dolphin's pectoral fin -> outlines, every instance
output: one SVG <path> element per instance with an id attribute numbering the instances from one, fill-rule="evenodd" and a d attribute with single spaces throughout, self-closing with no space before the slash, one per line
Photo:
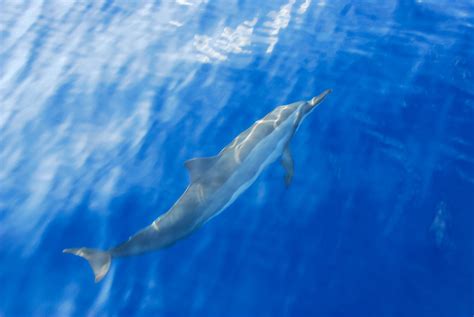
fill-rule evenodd
<path id="1" fill-rule="evenodd" d="M 199 178 L 205 173 L 214 165 L 218 158 L 217 156 L 212 156 L 214 157 L 209 157 L 195 158 L 185 161 L 185 165 L 189 172 L 191 182 L 193 182 Z"/>
<path id="2" fill-rule="evenodd" d="M 288 145 L 284 148 L 281 159 L 281 163 L 283 167 L 285 170 L 285 185 L 288 187 L 291 183 L 294 173 L 294 163 L 290 150 L 289 145 Z"/>

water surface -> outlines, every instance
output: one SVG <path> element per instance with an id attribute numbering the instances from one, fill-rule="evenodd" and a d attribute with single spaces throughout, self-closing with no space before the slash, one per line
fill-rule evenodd
<path id="1" fill-rule="evenodd" d="M 326 1 L 322 0 L 256 1 L 200 0 L 150 1 L 1 1 L 0 32 L 0 315 L 81 316 L 85 315 L 252 316 L 470 316 L 473 312 L 474 113 L 474 4 L 470 1 Z M 330 87 L 334 91 L 300 128 L 292 144 L 296 172 L 292 186 L 286 190 L 280 165 L 271 166 L 231 207 L 191 237 L 163 251 L 114 262 L 110 273 L 101 284 L 94 284 L 90 270 L 82 260 L 60 253 L 66 247 L 88 246 L 108 248 L 120 242 L 167 210 L 186 187 L 189 180 L 182 162 L 192 157 L 213 155 L 254 122 L 276 106 L 311 97 Z"/>

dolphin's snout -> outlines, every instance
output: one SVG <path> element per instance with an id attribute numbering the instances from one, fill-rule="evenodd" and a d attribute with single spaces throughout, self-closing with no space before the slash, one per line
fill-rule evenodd
<path id="1" fill-rule="evenodd" d="M 331 89 L 327 89 L 319 95 L 312 98 L 308 103 L 313 107 L 317 106 L 317 105 L 323 101 L 326 96 L 332 92 L 332 90 Z"/>

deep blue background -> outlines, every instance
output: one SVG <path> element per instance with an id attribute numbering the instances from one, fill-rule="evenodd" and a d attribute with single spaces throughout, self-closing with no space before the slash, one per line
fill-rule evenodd
<path id="1" fill-rule="evenodd" d="M 472 1 L 347 1 L 299 0 L 263 2 L 186 0 L 157 2 L 97 1 L 36 1 L 0 1 L 0 28 L 0 316 L 50 315 L 268 316 L 471 316 L 474 312 L 473 274 L 474 208 L 474 5 Z M 296 171 L 292 187 L 285 189 L 282 168 L 275 163 L 231 207 L 189 238 L 168 249 L 138 257 L 114 260 L 110 274 L 96 285 L 84 260 L 60 253 L 63 248 L 85 246 L 106 248 L 117 244 L 167 210 L 187 186 L 188 178 L 182 162 L 193 157 L 214 155 L 244 129 L 278 105 L 312 97 L 328 87 L 334 91 L 302 125 L 292 143 Z"/>

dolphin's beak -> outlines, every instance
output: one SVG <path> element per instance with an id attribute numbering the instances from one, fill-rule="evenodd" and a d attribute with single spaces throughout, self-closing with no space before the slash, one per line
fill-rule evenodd
<path id="1" fill-rule="evenodd" d="M 319 95 L 314 97 L 309 101 L 307 102 L 312 106 L 310 107 L 315 107 L 324 100 L 325 97 L 333 91 L 330 89 L 328 89 Z"/>

